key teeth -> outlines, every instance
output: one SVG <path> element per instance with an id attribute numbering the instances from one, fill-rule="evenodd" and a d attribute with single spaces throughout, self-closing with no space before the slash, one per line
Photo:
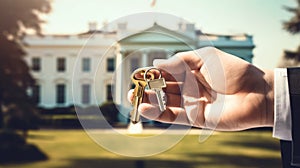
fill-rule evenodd
<path id="1" fill-rule="evenodd" d="M 161 91 L 162 93 L 163 100 L 166 101 L 166 96 L 165 92 Z"/>
<path id="2" fill-rule="evenodd" d="M 166 101 L 166 96 L 165 92 L 161 90 L 161 94 L 163 102 L 164 108 L 165 110 L 166 108 L 166 103 L 167 99 Z"/>

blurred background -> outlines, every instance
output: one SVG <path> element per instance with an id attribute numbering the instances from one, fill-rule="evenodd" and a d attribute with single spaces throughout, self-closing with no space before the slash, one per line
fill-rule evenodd
<path id="1" fill-rule="evenodd" d="M 262 68 L 273 69 L 279 67 L 300 66 L 300 0 L 193 0 L 185 1 L 159 0 L 129 0 L 125 1 L 115 0 L 108 1 L 96 0 L 83 1 L 61 0 L 1 0 L 0 5 L 0 129 L 0 167 L 135 167 L 139 168 L 152 167 L 281 167 L 279 142 L 272 137 L 272 128 L 253 129 L 239 132 L 216 132 L 205 142 L 199 144 L 197 131 L 192 131 L 171 149 L 153 156 L 136 158 L 121 156 L 108 151 L 97 144 L 83 130 L 75 110 L 84 112 L 80 119 L 90 123 L 97 123 L 104 119 L 115 128 L 126 132 L 130 105 L 126 99 L 126 95 L 118 93 L 126 92 L 130 86 L 118 87 L 123 82 L 130 83 L 129 74 L 136 68 L 150 65 L 155 58 L 169 58 L 175 53 L 211 45 Z M 156 135 L 159 130 L 167 128 L 169 125 L 148 120 L 144 125 L 145 132 L 136 136 Z M 149 34 L 145 31 L 154 31 L 171 35 L 177 39 L 183 39 L 185 44 L 163 35 Z M 121 75 L 114 73 L 122 63 Z M 104 117 L 99 117 L 94 112 L 100 109 Z M 132 14 L 143 12 L 137 18 Z M 101 66 L 96 64 L 102 58 Z M 152 50 L 142 50 L 146 47 Z M 76 71 L 77 77 L 72 76 Z M 94 93 L 98 99 L 93 98 Z"/>

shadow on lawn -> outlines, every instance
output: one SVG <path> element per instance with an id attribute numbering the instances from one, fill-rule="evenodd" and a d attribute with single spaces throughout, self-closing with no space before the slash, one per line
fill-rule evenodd
<path id="1" fill-rule="evenodd" d="M 248 148 L 253 148 L 265 150 L 270 150 L 276 152 L 280 152 L 280 147 L 279 143 L 274 142 L 266 141 L 267 143 L 258 142 L 256 141 L 238 141 L 240 142 L 234 141 L 228 141 L 221 144 L 231 146 L 234 148 L 240 148 L 238 147 Z"/>
<path id="2" fill-rule="evenodd" d="M 272 142 L 269 137 L 265 138 L 266 137 L 256 137 L 244 135 L 243 136 L 239 138 L 239 141 L 234 140 L 234 139 L 230 141 L 226 141 L 222 142 L 222 146 L 230 146 L 234 148 L 241 148 L 239 147 L 245 148 L 249 148 L 253 149 L 254 148 L 264 150 L 270 150 L 276 152 L 280 152 L 280 145 L 279 141 L 272 140 Z"/>
<path id="3" fill-rule="evenodd" d="M 195 168 L 216 167 L 217 164 L 219 168 L 225 167 L 254 168 L 252 167 L 259 168 L 271 168 L 281 167 L 281 163 L 280 159 L 274 158 L 257 158 L 245 156 L 238 155 L 206 154 L 197 154 L 195 155 L 191 155 L 191 158 L 195 158 L 195 161 L 186 161 L 164 160 L 150 159 L 142 160 L 120 159 L 76 159 L 70 160 L 68 167 L 77 168 L 87 167 L 92 168 L 96 167 L 107 168 L 119 167 L 126 168 L 186 168 Z M 199 162 L 199 158 L 205 158 L 206 161 L 200 160 Z M 58 168 L 66 168 L 64 167 L 55 167 Z"/>
<path id="4" fill-rule="evenodd" d="M 234 149 L 232 149 L 231 153 L 225 154 L 201 154 L 191 155 L 191 157 L 196 157 L 194 158 L 200 157 L 204 157 L 209 158 L 209 162 L 199 162 L 199 165 L 203 165 L 205 168 L 206 166 L 221 165 L 217 167 L 220 167 L 225 166 L 225 167 L 254 168 L 252 167 L 259 168 L 281 168 L 281 160 L 277 158 L 268 158 L 260 157 L 262 158 L 257 157 L 241 155 L 234 154 Z M 198 166 L 196 167 L 200 167 L 202 166 Z"/>
<path id="5" fill-rule="evenodd" d="M 10 130 L 1 130 L 0 133 L 0 164 L 13 163 L 21 163 L 32 162 L 36 161 L 47 160 L 48 156 L 41 150 L 36 145 L 28 143 L 27 142 L 24 136 L 22 136 L 15 132 Z"/>
<path id="6" fill-rule="evenodd" d="M 169 168 L 167 167 L 174 168 L 191 168 L 195 167 L 194 162 L 175 161 L 171 160 L 142 160 L 122 159 L 73 159 L 75 160 L 71 160 L 70 165 L 66 166 L 68 167 L 77 168 L 89 167 L 87 168 L 95 168 L 99 167 L 104 168 Z M 57 168 L 66 168 L 62 166 L 63 167 L 54 167 Z"/>

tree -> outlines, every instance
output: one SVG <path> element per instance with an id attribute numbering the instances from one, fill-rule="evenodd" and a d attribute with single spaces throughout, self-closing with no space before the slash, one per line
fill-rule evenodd
<path id="1" fill-rule="evenodd" d="M 49 13 L 51 9 L 50 0 L 0 0 L 0 9 L 1 13 L 0 18 L 0 86 L 0 128 L 4 128 L 4 112 L 12 111 L 20 117 L 23 117 L 27 115 L 31 109 L 28 107 L 33 107 L 30 98 L 27 93 L 27 90 L 35 84 L 35 81 L 30 74 L 30 69 L 23 58 L 26 54 L 23 49 L 22 39 L 28 30 L 41 35 L 41 25 L 44 21 L 41 19 L 41 15 Z"/>
<path id="2" fill-rule="evenodd" d="M 286 30 L 292 34 L 296 34 L 300 33 L 300 0 L 297 0 L 298 6 L 296 7 L 285 7 L 286 10 L 294 14 L 294 15 L 290 20 L 283 23 L 284 27 L 285 31 Z"/>
<path id="3" fill-rule="evenodd" d="M 285 7 L 286 10 L 294 14 L 294 15 L 290 20 L 283 23 L 283 25 L 284 29 L 294 35 L 300 34 L 300 0 L 297 0 L 298 6 L 296 7 Z M 300 65 L 300 45 L 296 51 L 290 51 L 288 50 L 284 51 L 284 55 L 283 62 L 279 65 L 280 67 L 295 66 Z"/>

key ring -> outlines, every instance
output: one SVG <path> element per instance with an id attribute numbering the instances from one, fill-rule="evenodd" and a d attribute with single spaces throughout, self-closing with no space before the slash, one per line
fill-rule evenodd
<path id="1" fill-rule="evenodd" d="M 139 68 L 134 71 L 131 76 L 132 79 L 138 80 L 142 80 L 142 78 L 136 78 L 135 75 L 136 74 L 140 73 L 141 76 L 144 76 L 144 79 L 146 82 L 145 77 L 146 71 L 148 67 L 142 67 L 144 68 Z M 149 77 L 148 79 L 146 74 L 146 79 L 151 80 L 153 80 L 155 77 L 153 73 L 152 73 L 147 74 L 150 75 L 150 79 Z"/>
<path id="2" fill-rule="evenodd" d="M 145 71 L 144 75 L 144 79 L 145 81 L 149 81 L 149 80 L 153 79 L 152 74 L 153 76 L 155 75 L 151 72 L 150 74 L 151 78 L 149 78 L 151 79 L 147 78 L 147 76 L 150 71 L 150 70 L 154 69 L 158 71 L 159 71 L 159 78 L 158 78 L 159 80 L 162 76 L 162 74 L 161 70 L 155 67 L 150 67 Z"/>

